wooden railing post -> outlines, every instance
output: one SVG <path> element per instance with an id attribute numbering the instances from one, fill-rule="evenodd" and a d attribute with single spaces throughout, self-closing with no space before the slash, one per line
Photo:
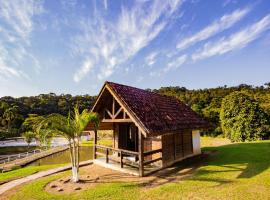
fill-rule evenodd
<path id="1" fill-rule="evenodd" d="M 121 150 L 120 152 L 120 163 L 122 169 L 123 167 L 123 154 Z"/>
<path id="2" fill-rule="evenodd" d="M 143 177 L 144 175 L 144 162 L 143 164 L 144 160 L 144 138 L 141 131 L 139 130 L 138 129 L 139 139 L 139 176 Z"/>
<path id="3" fill-rule="evenodd" d="M 109 163 L 109 150 L 110 149 L 106 148 L 106 163 Z"/>
<path id="4" fill-rule="evenodd" d="M 94 133 L 94 139 L 93 152 L 93 158 L 96 159 L 97 157 L 96 152 L 97 138 L 97 130 L 95 130 Z"/>

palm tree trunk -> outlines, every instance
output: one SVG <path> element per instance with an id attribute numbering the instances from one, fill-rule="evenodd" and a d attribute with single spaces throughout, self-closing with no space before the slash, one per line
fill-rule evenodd
<path id="1" fill-rule="evenodd" d="M 72 181 L 74 182 L 78 182 L 79 180 L 78 172 L 77 161 L 77 155 L 76 151 L 77 153 L 76 142 L 73 138 L 73 149 L 72 153 L 74 161 L 73 165 L 72 166 Z"/>
<path id="2" fill-rule="evenodd" d="M 77 137 L 76 143 L 77 153 L 76 151 L 77 157 L 77 164 L 76 162 L 77 166 L 76 165 L 77 169 L 77 173 L 79 174 L 79 161 L 80 163 L 79 158 L 80 160 L 79 154 L 80 156 L 79 151 L 79 138 Z"/>

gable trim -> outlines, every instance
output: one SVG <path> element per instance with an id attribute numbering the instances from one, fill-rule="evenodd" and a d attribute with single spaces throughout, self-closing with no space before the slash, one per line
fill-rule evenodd
<path id="1" fill-rule="evenodd" d="M 133 123 L 135 123 L 135 124 L 145 137 L 147 137 L 147 133 L 149 132 L 145 127 L 141 121 L 139 120 L 138 119 L 134 113 L 126 104 L 117 94 L 109 85 L 107 82 L 106 82 L 103 87 L 99 94 L 97 99 L 94 105 L 91 110 L 93 112 L 102 95 L 106 88 L 121 107 L 122 105 L 123 110 L 128 114 Z"/>

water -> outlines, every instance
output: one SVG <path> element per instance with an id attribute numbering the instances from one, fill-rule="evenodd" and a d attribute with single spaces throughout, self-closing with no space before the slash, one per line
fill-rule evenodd
<path id="1" fill-rule="evenodd" d="M 40 159 L 29 164 L 26 166 L 39 166 L 46 165 L 61 164 L 70 163 L 70 159 L 69 148 L 68 150 L 51 155 Z M 93 158 L 93 147 L 89 146 L 90 147 L 80 147 L 80 161 L 85 161 Z"/>
<path id="2" fill-rule="evenodd" d="M 13 146 L 9 146 L 11 147 L 0 147 L 0 155 L 10 155 L 15 154 L 22 153 L 36 149 L 38 147 L 34 147 L 30 146 L 29 148 L 29 150 L 27 146 L 17 146 L 19 147 Z"/>

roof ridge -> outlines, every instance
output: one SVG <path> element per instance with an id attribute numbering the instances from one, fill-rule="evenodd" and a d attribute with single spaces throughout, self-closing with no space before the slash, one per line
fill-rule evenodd
<path id="1" fill-rule="evenodd" d="M 135 89 L 148 93 L 158 95 L 164 97 L 171 98 L 177 100 L 178 100 L 176 97 L 163 94 L 161 94 L 157 92 L 151 91 L 147 91 L 149 90 L 139 88 L 132 86 L 122 84 L 109 81 L 104 82 L 110 84 L 108 85 L 113 84 L 126 87 Z"/>

